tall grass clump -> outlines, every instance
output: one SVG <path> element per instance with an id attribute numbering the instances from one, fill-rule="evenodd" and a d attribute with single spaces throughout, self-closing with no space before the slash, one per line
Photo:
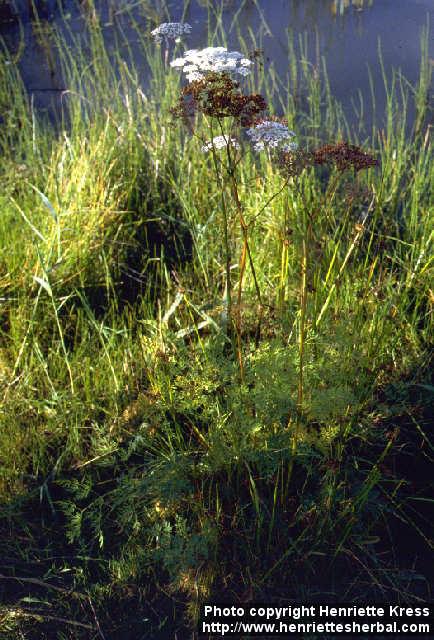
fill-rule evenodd
<path id="1" fill-rule="evenodd" d="M 109 52 L 96 8 L 88 0 L 82 7 L 85 28 L 80 34 L 64 25 L 44 44 L 59 63 L 65 88 L 55 124 L 36 112 L 11 54 L 3 48 L 0 57 L 1 154 L 0 281 L 0 529 L 0 628 L 6 638 L 169 637 L 189 637 L 202 601 L 225 598 L 234 601 L 421 601 L 429 599 L 429 559 L 432 554 L 432 501 L 426 475 L 432 460 L 432 439 L 428 429 L 433 387 L 429 377 L 432 303 L 432 144 L 426 95 L 431 81 L 424 33 L 420 79 L 414 88 L 400 73 L 384 74 L 388 105 L 381 127 L 354 132 L 331 94 L 324 66 L 312 75 L 304 40 L 294 44 L 288 82 L 300 90 L 278 100 L 272 67 L 264 70 L 257 55 L 224 49 L 211 30 L 208 49 L 184 52 L 190 25 L 147 19 L 146 30 L 126 7 L 113 26 L 115 45 Z M 124 21 L 134 26 L 150 85 L 144 87 Z"/>

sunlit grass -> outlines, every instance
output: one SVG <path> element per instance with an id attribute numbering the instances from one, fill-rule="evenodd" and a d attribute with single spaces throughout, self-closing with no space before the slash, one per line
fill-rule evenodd
<path id="1" fill-rule="evenodd" d="M 37 114 L 6 51 L 0 55 L 1 156 L 0 229 L 0 481 L 3 551 L 18 577 L 37 561 L 45 564 L 35 572 L 42 582 L 61 584 L 93 601 L 108 637 L 112 632 L 108 604 L 128 602 L 129 588 L 156 638 L 156 620 L 144 602 L 171 594 L 186 601 L 193 620 L 200 600 L 228 590 L 237 597 L 267 598 L 286 584 L 285 596 L 300 600 L 333 590 L 348 600 L 365 596 L 411 599 L 417 591 L 400 561 L 380 554 L 393 545 L 394 512 L 429 551 L 429 524 L 410 498 L 416 498 L 399 464 L 400 447 L 422 456 L 416 442 L 431 450 L 425 408 L 430 390 L 427 374 L 432 306 L 432 147 L 426 97 L 430 81 L 426 31 L 422 40 L 421 76 L 414 88 L 397 72 L 386 78 L 387 108 L 381 129 L 353 131 L 329 89 L 325 68 L 312 70 L 304 38 L 294 39 L 289 79 L 300 91 L 283 93 L 271 66 L 248 81 L 251 90 L 260 91 L 296 132 L 303 148 L 343 138 L 373 150 L 380 167 L 342 185 L 328 206 L 323 206 L 325 177 L 312 169 L 302 175 L 297 188 L 286 190 L 261 211 L 283 180 L 267 161 L 248 153 L 239 167 L 239 189 L 249 230 L 249 240 L 265 311 L 258 336 L 255 282 L 248 267 L 243 280 L 242 317 L 243 385 L 225 335 L 226 259 L 221 230 L 221 195 L 216 187 L 212 165 L 200 151 L 200 143 L 169 115 L 179 93 L 179 75 L 164 64 L 165 53 L 147 35 L 159 17 L 147 13 L 149 29 L 136 23 L 137 44 L 150 71 L 149 88 L 143 88 L 121 20 L 135 20 L 127 4 L 115 28 L 116 48 L 108 55 L 96 13 L 87 1 L 87 32 L 54 34 L 47 44 L 60 60 L 65 84 L 64 111 L 55 128 Z M 308 281 L 302 426 L 295 458 L 292 454 L 288 416 L 297 416 L 299 295 L 304 216 L 308 207 L 316 210 Z M 19 601 L 25 594 L 14 584 L 0 618 L 6 634 L 25 629 L 33 610 Z M 55 601 L 58 618 L 84 621 L 79 595 Z M 233 214 L 229 230 L 235 298 L 242 233 Z M 97 625 L 90 606 L 86 604 L 86 624 Z M 209 43 L 224 45 L 218 28 Z M 51 594 L 40 587 L 36 597 L 45 602 Z M 360 559 L 365 566 L 360 576 L 351 568 Z M 169 617 L 165 634 L 181 623 Z M 413 124 L 407 118 L 410 105 L 417 113 Z M 73 627 L 78 638 L 90 630 Z M 333 581 L 340 571 L 342 592 Z M 7 563 L 0 571 L 13 576 Z M 385 545 L 376 552 L 377 537 Z"/>

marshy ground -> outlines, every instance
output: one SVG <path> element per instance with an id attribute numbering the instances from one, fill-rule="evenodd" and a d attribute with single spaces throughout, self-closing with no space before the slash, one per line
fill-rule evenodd
<path id="1" fill-rule="evenodd" d="M 427 30 L 422 34 L 420 76 L 412 85 L 397 71 L 383 76 L 387 104 L 381 123 L 355 133 L 329 89 L 327 77 L 295 46 L 288 78 L 298 86 L 287 94 L 285 110 L 273 113 L 277 81 L 269 67 L 258 65 L 246 81 L 246 91 L 263 95 L 272 116 L 284 116 L 306 158 L 344 139 L 377 160 L 359 172 L 356 166 L 306 161 L 300 170 L 289 157 L 286 168 L 273 164 L 271 156 L 249 150 L 242 130 L 243 155 L 225 171 L 220 156 L 202 153 L 200 140 L 209 140 L 209 113 L 179 120 L 173 117 L 182 84 L 178 72 L 167 64 L 164 43 L 158 47 L 149 35 L 158 22 L 135 24 L 137 38 L 150 73 L 149 88 L 144 92 L 129 44 L 120 27 L 116 47 L 108 53 L 98 17 L 89 0 L 82 6 L 84 31 L 65 35 L 52 28 L 44 46 L 61 67 L 64 84 L 63 110 L 54 123 L 36 111 L 19 74 L 17 54 L 0 51 L 0 595 L 0 630 L 4 639 L 193 638 L 200 603 L 207 600 L 237 602 L 385 602 L 418 603 L 432 600 L 433 515 L 432 244 L 433 168 L 429 97 L 431 73 Z M 214 45 L 222 44 L 218 30 L 208 36 Z"/>

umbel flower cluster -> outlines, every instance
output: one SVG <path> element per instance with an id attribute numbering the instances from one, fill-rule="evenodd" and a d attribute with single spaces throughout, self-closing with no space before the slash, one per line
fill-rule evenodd
<path id="1" fill-rule="evenodd" d="M 314 164 L 321 165 L 326 164 L 331 165 L 335 165 L 338 171 L 342 172 L 352 167 L 356 172 L 360 170 L 378 165 L 378 161 L 371 155 L 364 151 L 358 146 L 349 144 L 346 142 L 340 142 L 338 143 L 325 145 L 319 148 L 312 153 Z"/>
<path id="2" fill-rule="evenodd" d="M 222 135 L 214 137 L 211 141 L 209 141 L 201 147 L 202 152 L 206 153 L 212 150 L 213 148 L 217 150 L 221 149 L 227 146 L 230 146 L 236 149 L 240 149 L 240 145 L 237 140 L 233 137 L 229 137 Z"/>
<path id="3" fill-rule="evenodd" d="M 238 51 L 229 51 L 224 47 L 208 47 L 202 50 L 194 49 L 186 51 L 182 57 L 177 58 L 170 63 L 172 68 L 181 69 L 189 83 L 182 90 L 177 106 L 171 110 L 172 114 L 190 124 L 189 119 L 198 112 L 217 119 L 232 118 L 242 127 L 247 127 L 246 134 L 256 152 L 271 150 L 276 152 L 280 169 L 289 177 L 298 175 L 309 166 L 322 165 L 335 166 L 339 173 L 351 168 L 356 171 L 378 165 L 377 160 L 357 146 L 342 142 L 323 146 L 313 151 L 299 150 L 295 140 L 296 134 L 288 128 L 286 121 L 272 116 L 264 118 L 263 114 L 267 107 L 265 99 L 259 94 L 245 94 L 241 91 L 240 86 L 231 76 L 235 75 L 246 76 L 250 73 L 253 62 Z M 186 23 L 163 23 L 151 33 L 156 39 L 167 38 L 176 38 L 191 31 L 191 26 Z M 228 147 L 240 149 L 239 141 L 229 135 L 220 135 L 202 145 L 202 152 Z"/>
<path id="4" fill-rule="evenodd" d="M 246 95 L 241 92 L 239 84 L 226 73 L 209 72 L 203 79 L 193 81 L 182 89 L 178 106 L 172 111 L 175 115 L 183 117 L 192 115 L 197 111 L 203 113 L 208 116 L 220 118 L 232 117 L 240 120 L 241 126 L 247 126 L 253 123 L 258 116 L 266 109 L 267 105 L 263 97 L 258 94 L 252 94 Z"/>
<path id="5" fill-rule="evenodd" d="M 185 34 L 189 34 L 192 29 L 191 25 L 187 23 L 169 23 L 162 23 L 150 33 L 154 38 L 156 42 L 160 43 L 163 39 L 167 41 L 168 40 L 172 40 L 179 41 L 181 37 Z"/>
<path id="6" fill-rule="evenodd" d="M 277 149 L 278 148 L 285 152 L 295 151 L 299 146 L 294 142 L 286 143 L 284 142 L 296 136 L 294 132 L 289 130 L 285 122 L 275 120 L 267 119 L 255 123 L 253 127 L 249 128 L 246 132 L 252 143 L 255 151 L 262 151 L 267 148 Z"/>
<path id="7" fill-rule="evenodd" d="M 249 74 L 252 61 L 245 57 L 240 52 L 234 51 L 229 52 L 225 47 L 209 47 L 201 50 L 193 49 L 185 52 L 183 56 L 174 60 L 170 63 L 173 68 L 179 68 L 183 70 L 189 82 L 195 81 L 203 78 L 207 73 L 212 72 L 220 73 L 225 72 L 245 76 Z"/>
<path id="8" fill-rule="evenodd" d="M 331 167 L 335 167 L 339 173 L 343 173 L 348 170 L 353 170 L 357 173 L 358 171 L 372 167 L 378 166 L 378 161 L 373 155 L 366 152 L 357 145 L 352 145 L 344 141 L 336 143 L 324 145 L 312 151 L 290 149 L 289 152 L 283 146 L 278 157 L 278 164 L 282 173 L 289 177 L 294 177 L 300 175 L 306 168 L 324 165 Z"/>

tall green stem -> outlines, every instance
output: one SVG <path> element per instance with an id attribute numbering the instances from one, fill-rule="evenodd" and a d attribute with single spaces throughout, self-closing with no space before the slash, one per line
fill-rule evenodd
<path id="1" fill-rule="evenodd" d="M 259 303 L 261 304 L 261 296 L 248 240 L 248 226 L 244 217 L 241 202 L 239 197 L 238 186 L 235 173 L 235 165 L 230 150 L 230 145 L 226 146 L 228 161 L 228 167 L 231 183 L 232 193 L 239 219 L 243 240 L 243 245 L 240 258 L 239 271 L 239 280 L 237 304 L 237 321 L 236 325 L 237 335 L 237 348 L 241 383 L 244 383 L 244 368 L 242 354 L 241 328 L 242 322 L 242 314 L 241 310 L 242 296 L 242 286 L 245 270 L 247 257 L 248 257 Z"/>
<path id="2" fill-rule="evenodd" d="M 243 245 L 239 265 L 239 278 L 237 300 L 236 322 L 237 342 L 237 350 L 240 375 L 240 382 L 244 383 L 244 368 L 242 354 L 242 343 L 241 336 L 242 314 L 241 310 L 242 296 L 242 284 L 244 276 L 246 264 L 246 258 L 249 251 L 247 232 L 247 226 L 245 222 L 239 197 L 232 157 L 229 148 L 227 144 L 228 165 L 231 182 L 232 192 L 239 218 L 243 237 Z"/>
<path id="3" fill-rule="evenodd" d="M 303 409 L 304 383 L 304 359 L 305 349 L 306 327 L 306 317 L 308 290 L 307 289 L 307 275 L 311 226 L 310 222 L 304 224 L 305 229 L 303 234 L 302 245 L 301 279 L 300 288 L 300 315 L 299 338 L 299 362 L 298 381 L 297 404 L 297 414 L 296 427 L 293 444 L 293 451 L 295 451 L 296 443 L 298 439 Z"/>
<path id="4" fill-rule="evenodd" d="M 291 450 L 291 459 L 289 464 L 287 482 L 287 491 L 288 489 L 298 445 L 303 417 L 304 383 L 304 367 L 306 335 L 307 304 L 308 296 L 308 280 L 307 276 L 309 264 L 309 251 L 312 227 L 312 220 L 307 211 L 306 202 L 303 211 L 303 229 L 299 299 L 300 309 L 300 315 L 298 341 L 298 376 L 297 395 L 296 416 L 295 427 L 292 435 Z M 291 416 L 288 421 L 291 422 Z"/>
<path id="5" fill-rule="evenodd" d="M 231 263 L 231 255 L 229 243 L 229 221 L 224 191 L 224 181 L 218 166 L 218 161 L 214 145 L 211 145 L 212 155 L 216 177 L 220 187 L 221 204 L 223 219 L 223 240 L 225 255 L 226 287 L 227 324 L 227 334 L 228 338 L 232 339 L 232 307 L 231 284 L 231 273 L 230 269 Z M 211 139 L 213 139 L 213 135 L 212 124 L 210 125 L 211 133 Z"/>

